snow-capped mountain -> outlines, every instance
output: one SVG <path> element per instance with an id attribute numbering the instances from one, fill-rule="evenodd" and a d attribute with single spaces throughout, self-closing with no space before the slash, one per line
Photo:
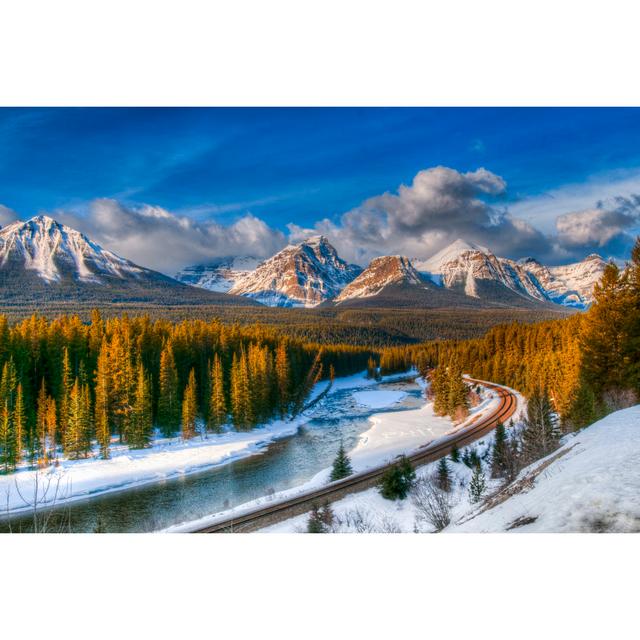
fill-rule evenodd
<path id="1" fill-rule="evenodd" d="M 366 269 L 348 285 L 342 291 L 335 299 L 337 303 L 356 298 L 366 298 L 378 295 L 384 289 L 389 285 L 402 283 L 412 285 L 422 284 L 422 279 L 409 260 L 403 256 L 382 256 L 372 260 Z"/>
<path id="2" fill-rule="evenodd" d="M 237 280 L 228 293 L 246 296 L 269 306 L 299 306 L 312 307 L 334 297 L 362 271 L 358 266 L 349 264 L 340 258 L 334 248 L 324 236 L 316 236 L 296 245 L 290 245 Z"/>
<path id="3" fill-rule="evenodd" d="M 526 258 L 516 261 L 496 256 L 487 249 L 459 239 L 427 260 L 414 260 L 415 268 L 435 283 L 450 289 L 462 290 L 466 295 L 482 299 L 514 299 L 514 294 L 521 297 L 573 307 L 584 308 L 592 302 L 593 285 L 600 279 L 606 263 L 600 256 L 593 255 L 576 264 L 549 268 L 532 258 Z"/>
<path id="4" fill-rule="evenodd" d="M 591 304 L 593 301 L 593 290 L 594 284 L 600 280 L 602 276 L 607 263 L 602 257 L 597 254 L 591 254 L 580 262 L 561 266 L 550 267 L 549 270 L 553 277 L 565 284 L 567 288 L 575 291 L 586 304 Z"/>
<path id="5" fill-rule="evenodd" d="M 257 268 L 260 261 L 256 258 L 245 256 L 241 257 L 226 257 L 206 265 L 195 265 L 186 267 L 175 275 L 176 280 L 194 286 L 218 292 L 228 292 L 238 280 Z"/>
<path id="6" fill-rule="evenodd" d="M 0 230 L 0 269 L 14 262 L 22 263 L 23 268 L 32 271 L 45 281 L 53 282 L 60 281 L 62 275 L 72 273 L 77 280 L 87 282 L 100 282 L 100 274 L 106 274 L 120 278 L 139 275 L 143 269 L 92 242 L 81 233 L 46 216 L 40 215 L 25 222 L 17 221 Z"/>
<path id="7" fill-rule="evenodd" d="M 59 300 L 67 302 L 116 302 L 132 301 L 144 303 L 195 304 L 248 303 L 240 298 L 218 294 L 189 287 L 167 276 L 140 266 L 105 249 L 80 232 L 47 216 L 39 215 L 25 222 L 17 221 L 0 230 L 0 301 L 46 301 Z"/>

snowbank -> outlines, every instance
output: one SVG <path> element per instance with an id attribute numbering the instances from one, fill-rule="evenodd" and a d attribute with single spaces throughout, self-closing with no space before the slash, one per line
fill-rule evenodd
<path id="1" fill-rule="evenodd" d="M 352 394 L 355 400 L 361 405 L 376 409 L 386 407 L 395 404 L 401 400 L 406 396 L 406 392 L 398 391 L 376 390 L 378 391 L 372 391 L 356 392 Z"/>

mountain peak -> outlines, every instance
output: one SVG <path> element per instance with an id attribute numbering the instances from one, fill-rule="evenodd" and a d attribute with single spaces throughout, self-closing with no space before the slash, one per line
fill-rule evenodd
<path id="1" fill-rule="evenodd" d="M 453 242 L 446 246 L 431 257 L 425 260 L 415 260 L 414 262 L 417 269 L 426 273 L 433 274 L 441 274 L 444 265 L 456 259 L 463 254 L 471 251 L 486 254 L 492 254 L 487 248 L 459 238 Z"/>
<path id="2" fill-rule="evenodd" d="M 312 307 L 334 297 L 352 280 L 360 273 L 360 268 L 341 259 L 326 237 L 322 235 L 316 235 L 296 245 L 289 245 L 275 255 L 261 263 L 256 269 L 239 278 L 228 292 L 248 296 L 270 306 L 299 306 Z"/>
<path id="3" fill-rule="evenodd" d="M 40 278 L 48 282 L 57 282 L 66 274 L 79 281 L 99 283 L 101 274 L 122 278 L 130 275 L 142 273 L 143 269 L 95 244 L 80 232 L 46 215 L 37 215 L 24 222 L 19 220 L 0 230 L 0 267 L 4 267 L 8 264 L 21 265 L 28 270 L 35 271 Z"/>
<path id="4" fill-rule="evenodd" d="M 404 283 L 411 284 L 420 284 L 422 280 L 419 274 L 412 265 L 410 260 L 404 256 L 394 255 L 396 256 L 382 256 L 373 259 L 365 270 L 342 290 L 335 302 L 340 302 L 354 298 L 363 298 L 375 296 L 381 292 L 388 285 Z"/>

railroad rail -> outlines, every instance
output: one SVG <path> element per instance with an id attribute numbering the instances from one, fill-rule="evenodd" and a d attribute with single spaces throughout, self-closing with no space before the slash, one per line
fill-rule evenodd
<path id="1" fill-rule="evenodd" d="M 249 511 L 225 517 L 192 531 L 194 533 L 215 533 L 248 532 L 282 521 L 309 511 L 312 505 L 336 501 L 351 493 L 361 491 L 376 485 L 385 471 L 395 463 L 391 462 L 331 483 L 319 488 Z M 517 398 L 511 390 L 500 385 L 467 377 L 468 381 L 496 391 L 500 399 L 499 405 L 491 415 L 429 443 L 415 450 L 407 456 L 413 465 L 417 466 L 433 462 L 449 454 L 454 447 L 461 448 L 483 437 L 494 429 L 498 422 L 505 422 L 511 418 L 517 409 Z"/>

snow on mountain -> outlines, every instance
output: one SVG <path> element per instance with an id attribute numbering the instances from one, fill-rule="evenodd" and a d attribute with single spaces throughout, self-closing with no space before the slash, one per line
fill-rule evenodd
<path id="1" fill-rule="evenodd" d="M 567 289 L 574 290 L 587 305 L 593 303 L 593 290 L 594 284 L 600 280 L 602 276 L 607 263 L 602 257 L 597 254 L 592 254 L 578 263 L 548 268 L 551 274 L 566 285 Z"/>
<path id="2" fill-rule="evenodd" d="M 427 260 L 413 259 L 412 261 L 416 269 L 420 272 L 434 276 L 438 276 L 442 274 L 444 265 L 457 259 L 460 255 L 469 251 L 478 251 L 486 253 L 490 251 L 483 247 L 459 238 Z M 440 285 L 440 280 L 434 278 L 435 283 Z"/>
<path id="3" fill-rule="evenodd" d="M 245 256 L 241 257 L 227 257 L 206 265 L 195 265 L 186 267 L 176 275 L 175 279 L 186 284 L 217 292 L 228 292 L 238 280 L 257 268 L 260 262 L 257 258 Z"/>
<path id="4" fill-rule="evenodd" d="M 415 284 L 421 284 L 422 280 L 419 274 L 408 259 L 403 256 L 382 256 L 372 260 L 367 268 L 356 278 L 342 290 L 335 300 L 336 304 L 354 298 L 365 298 L 375 296 L 381 292 L 388 285 L 400 283 Z"/>
<path id="5" fill-rule="evenodd" d="M 427 260 L 413 260 L 416 269 L 437 284 L 449 288 L 455 288 L 463 291 L 469 296 L 480 298 L 487 295 L 487 283 L 491 284 L 490 292 L 493 297 L 500 296 L 500 286 L 522 296 L 563 305 L 584 308 L 592 302 L 593 285 L 600 279 L 606 263 L 597 255 L 590 256 L 580 263 L 558 267 L 547 267 L 533 258 L 527 258 L 517 261 L 499 257 L 483 247 L 459 239 Z"/>
<path id="6" fill-rule="evenodd" d="M 229 293 L 247 296 L 269 306 L 296 306 L 313 307 L 335 296 L 360 273 L 361 269 L 355 265 L 350 265 L 340 258 L 334 248 L 324 236 L 316 236 L 296 245 L 290 245 L 269 259 L 259 264 L 254 271 L 249 271 L 235 282 Z"/>
<path id="7" fill-rule="evenodd" d="M 47 216 L 39 215 L 25 222 L 17 221 L 0 230 L 0 269 L 11 263 L 21 263 L 24 268 L 35 272 L 43 280 L 51 282 L 59 281 L 63 271 L 72 272 L 75 278 L 82 282 L 100 283 L 100 274 L 106 274 L 120 278 L 139 275 L 143 269 L 92 242 L 83 234 Z"/>

